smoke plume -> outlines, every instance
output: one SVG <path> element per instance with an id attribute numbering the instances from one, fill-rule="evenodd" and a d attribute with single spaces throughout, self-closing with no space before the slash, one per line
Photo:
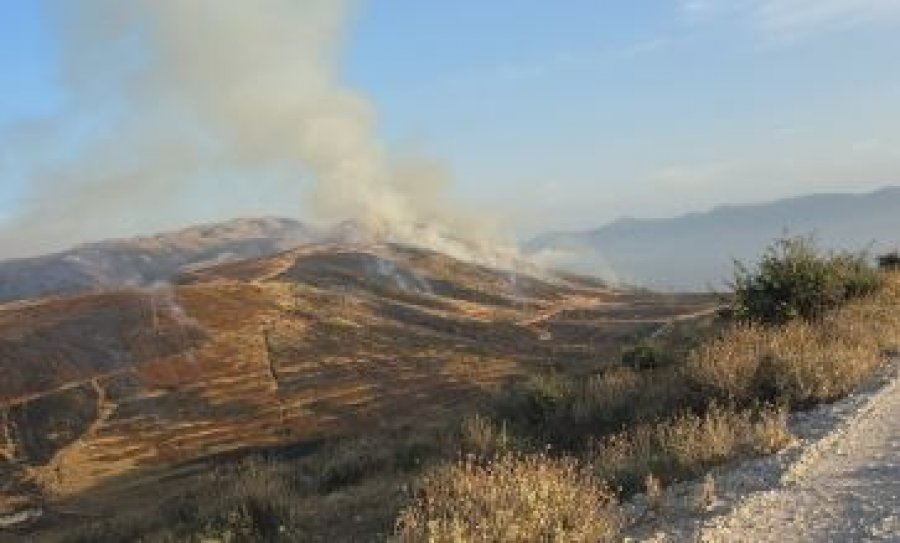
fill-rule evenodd
<path id="1" fill-rule="evenodd" d="M 128 0 L 44 0 L 45 13 L 53 19 L 63 54 L 61 80 L 67 95 L 64 111 L 54 118 L 17 127 L 2 142 L 6 158 L 0 162 L 0 176 L 19 176 L 27 186 L 24 210 L 0 235 L 0 257 L 52 250 L 77 241 L 127 233 L 196 220 L 198 211 L 214 217 L 245 209 L 246 202 L 296 202 L 297 209 L 320 220 L 355 219 L 387 238 L 429 245 L 452 243 L 459 253 L 462 247 L 443 234 L 473 223 L 447 211 L 442 194 L 445 183 L 441 168 L 425 160 L 392 160 L 377 140 L 375 109 L 365 97 L 341 84 L 340 59 L 344 31 L 353 13 L 353 2 L 342 0 Z"/>

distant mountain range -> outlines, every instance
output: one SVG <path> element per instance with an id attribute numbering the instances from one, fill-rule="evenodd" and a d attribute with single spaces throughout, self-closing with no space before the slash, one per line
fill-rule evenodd
<path id="1" fill-rule="evenodd" d="M 723 288 L 733 269 L 733 259 L 752 260 L 775 238 L 785 234 L 814 234 L 820 245 L 827 248 L 870 249 L 874 252 L 896 248 L 900 240 L 900 187 L 890 187 L 866 194 L 817 194 L 752 205 L 731 205 L 718 207 L 708 212 L 687 214 L 676 218 L 658 219 L 623 218 L 600 228 L 588 231 L 549 233 L 535 238 L 526 245 L 526 252 L 545 263 L 634 284 L 670 290 L 704 290 L 710 288 Z"/>
<path id="2" fill-rule="evenodd" d="M 548 233 L 525 244 L 523 253 L 544 265 L 602 277 L 607 280 L 665 290 L 705 290 L 723 288 L 730 277 L 734 259 L 754 260 L 770 241 L 784 234 L 814 234 L 824 248 L 871 249 L 875 252 L 896 248 L 900 241 L 900 187 L 890 187 L 866 194 L 817 194 L 761 204 L 720 206 L 706 213 L 692 213 L 677 218 L 653 219 L 624 218 L 589 231 Z M 68 295 L 150 285 L 173 280 L 177 275 L 213 265 L 268 256 L 309 243 L 345 243 L 366 244 L 374 241 L 361 225 L 351 221 L 324 230 L 289 218 L 248 218 L 198 226 L 153 236 L 85 244 L 66 251 L 38 257 L 0 261 L 0 303 L 52 295 Z"/>
<path id="3" fill-rule="evenodd" d="M 277 218 L 234 219 L 221 223 L 191 227 L 180 231 L 152 236 L 85 244 L 63 252 L 31 258 L 17 259 L 0 262 L 0 303 L 51 295 L 68 295 L 92 291 L 151 285 L 155 282 L 168 281 L 180 273 L 208 265 L 271 255 L 323 237 L 321 232 L 299 221 Z"/>

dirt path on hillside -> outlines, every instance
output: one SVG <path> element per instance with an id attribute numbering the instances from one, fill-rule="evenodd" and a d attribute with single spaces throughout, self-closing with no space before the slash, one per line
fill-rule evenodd
<path id="1" fill-rule="evenodd" d="M 27 403 L 37 399 L 56 394 L 87 385 L 94 387 L 98 386 L 99 381 L 126 374 L 135 372 L 135 368 L 131 367 L 127 367 L 90 376 L 80 379 L 67 382 L 55 387 L 24 395 L 5 399 L 0 399 L 0 408 L 8 408 Z"/>
<path id="2" fill-rule="evenodd" d="M 580 295 L 569 295 L 562 300 L 545 309 L 539 311 L 534 314 L 519 320 L 517 324 L 526 327 L 533 327 L 544 323 L 554 318 L 563 312 L 568 311 L 584 309 L 594 309 L 604 304 L 598 302 L 597 297 L 592 297 Z"/>
<path id="3" fill-rule="evenodd" d="M 900 376 L 896 365 L 888 384 L 852 417 L 822 440 L 811 446 L 783 477 L 781 485 L 776 489 L 751 495 L 747 501 L 725 516 L 710 521 L 700 531 L 698 540 L 709 542 L 739 542 L 900 541 Z"/>

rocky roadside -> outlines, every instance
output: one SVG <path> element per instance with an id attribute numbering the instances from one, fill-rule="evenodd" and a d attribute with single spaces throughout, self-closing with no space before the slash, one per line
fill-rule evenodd
<path id="1" fill-rule="evenodd" d="M 625 541 L 676 542 L 900 541 L 900 357 L 889 363 L 859 392 L 841 401 L 790 415 L 789 426 L 796 439 L 793 444 L 777 454 L 714 470 L 706 480 L 673 485 L 652 505 L 645 496 L 637 496 L 625 506 L 629 515 L 636 520 L 625 533 Z"/>

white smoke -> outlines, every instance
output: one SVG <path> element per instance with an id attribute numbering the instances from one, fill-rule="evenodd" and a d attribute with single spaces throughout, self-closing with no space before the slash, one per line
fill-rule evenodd
<path id="1" fill-rule="evenodd" d="M 548 269 L 557 269 L 599 278 L 611 285 L 622 285 L 627 283 L 626 278 L 616 271 L 612 265 L 599 249 L 586 242 L 567 241 L 566 243 L 541 248 L 528 254 L 528 259 L 536 265 Z"/>
<path id="2" fill-rule="evenodd" d="M 152 328 L 157 329 L 164 318 L 170 319 L 181 328 L 191 328 L 202 330 L 203 326 L 197 320 L 190 316 L 177 299 L 177 291 L 171 283 L 158 281 L 140 289 L 146 293 L 150 310 L 150 316 L 153 323 Z"/>
<path id="3" fill-rule="evenodd" d="M 406 293 L 419 294 L 433 294 L 433 290 L 429 281 L 415 270 L 411 268 L 398 268 L 395 262 L 377 257 L 375 257 L 373 267 L 367 260 L 368 276 L 380 276 L 391 280 L 398 289 Z"/>
<path id="4" fill-rule="evenodd" d="M 178 300 L 176 288 L 172 284 L 165 282 L 156 282 L 139 290 L 146 292 L 150 315 L 150 329 L 158 334 L 163 327 L 166 320 L 170 320 L 174 324 L 176 332 L 176 337 L 181 344 L 180 354 L 187 363 L 196 364 L 196 360 L 190 339 L 191 333 L 202 332 L 206 331 L 201 323 L 190 315 Z"/>
<path id="5" fill-rule="evenodd" d="M 443 169 L 428 160 L 393 160 L 378 141 L 376 109 L 365 97 L 341 84 L 340 58 L 344 32 L 354 9 L 348 0 L 44 0 L 46 13 L 54 18 L 64 53 L 62 78 L 68 95 L 68 109 L 56 119 L 20 130 L 3 144 L 15 157 L 13 169 L 27 179 L 29 206 L 0 237 L 0 257 L 39 252 L 85 239 L 105 237 L 158 220 L 189 223 L 197 209 L 228 211 L 249 197 L 266 203 L 294 199 L 321 220 L 355 219 L 384 238 L 471 253 L 479 244 L 458 244 L 447 232 L 473 238 L 473 219 L 448 210 Z"/>

